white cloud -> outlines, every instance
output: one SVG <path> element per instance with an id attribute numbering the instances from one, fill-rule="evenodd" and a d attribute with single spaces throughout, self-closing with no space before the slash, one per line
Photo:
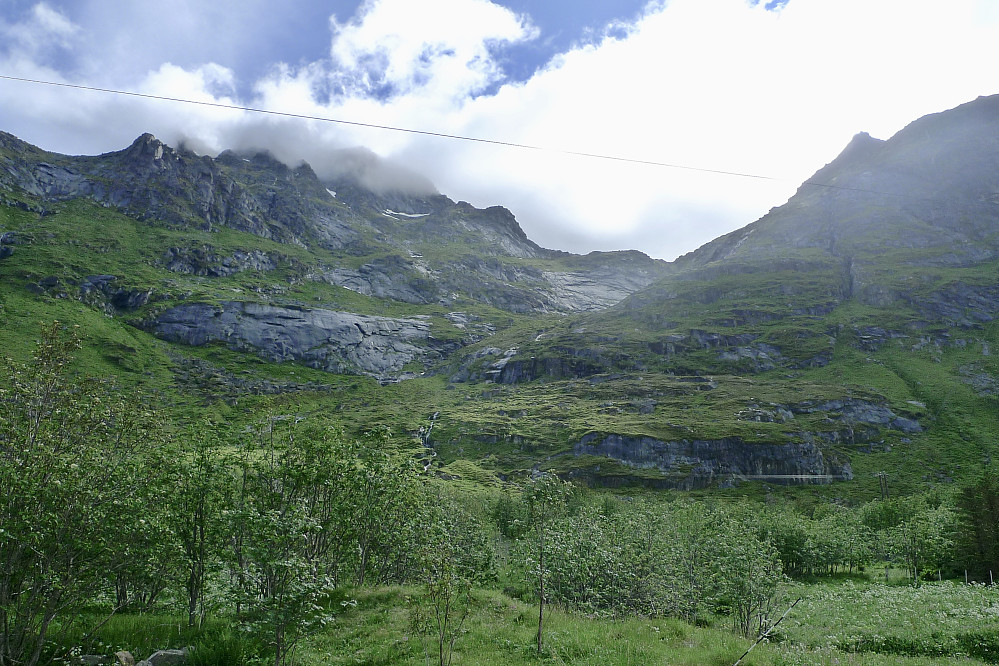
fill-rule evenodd
<path id="1" fill-rule="evenodd" d="M 235 87 L 235 75 L 230 69 L 211 63 L 190 71 L 166 62 L 158 69 L 148 75 L 139 90 L 154 94 L 167 94 L 173 97 L 201 102 L 235 105 L 236 101 L 231 96 Z"/>
<path id="2" fill-rule="evenodd" d="M 14 63 L 22 68 L 34 70 L 51 65 L 55 58 L 73 45 L 80 29 L 61 13 L 43 2 L 36 4 L 21 20 L 8 21 L 0 17 L 0 53 L 5 61 Z"/>
<path id="3" fill-rule="evenodd" d="M 649 250 L 668 258 L 751 221 L 790 195 L 798 183 L 834 157 L 857 131 L 869 131 L 885 139 L 914 118 L 999 90 L 991 71 L 999 42 L 997 23 L 975 24 L 974 15 L 981 2 L 870 2 L 855 0 L 793 1 L 778 14 L 740 0 L 676 0 L 649 12 L 623 39 L 610 39 L 566 54 L 526 84 L 506 87 L 493 97 L 479 99 L 461 111 L 469 132 L 519 142 L 711 169 L 767 175 L 788 179 L 776 182 L 546 155 L 495 153 L 495 159 L 482 159 L 483 150 L 470 147 L 449 150 L 448 164 L 435 179 L 444 191 L 471 190 L 479 203 L 501 195 L 505 187 L 531 195 L 517 214 L 534 237 L 553 245 L 564 232 L 600 239 L 601 244 L 645 234 Z M 439 159 L 424 157 L 425 170 Z"/>
<path id="4" fill-rule="evenodd" d="M 420 97 L 460 104 L 466 96 L 479 92 L 499 78 L 502 72 L 490 55 L 489 45 L 505 42 L 514 43 L 533 38 L 536 33 L 526 20 L 505 8 L 485 0 L 435 0 L 431 2 L 415 3 L 410 0 L 369 0 L 352 21 L 341 25 L 334 17 L 331 21 L 334 36 L 331 49 L 335 79 L 348 95 L 388 94 L 393 97 L 419 92 Z"/>
<path id="5" fill-rule="evenodd" d="M 0 112 L 13 123 L 4 128 L 52 149 L 92 147 L 91 152 L 119 148 L 144 130 L 168 140 L 188 139 L 208 152 L 230 147 L 268 148 L 285 161 L 308 160 L 322 172 L 343 156 L 334 149 L 361 145 L 425 173 L 445 194 L 482 206 L 500 204 L 512 209 L 529 235 L 543 245 L 576 251 L 634 247 L 668 259 L 750 221 L 784 201 L 804 179 L 833 158 L 859 130 L 885 139 L 913 119 L 999 90 L 993 69 L 999 47 L 999 19 L 990 0 L 791 0 L 779 13 L 739 0 L 678 0 L 652 5 L 637 23 L 559 56 L 527 82 L 504 85 L 496 48 L 543 38 L 526 18 L 484 0 L 369 0 L 353 20 L 331 20 L 329 57 L 299 65 L 275 64 L 268 76 L 254 82 L 240 81 L 238 72 L 211 62 L 183 67 L 162 61 L 130 79 L 144 92 L 209 101 L 237 101 L 237 89 L 254 89 L 254 97 L 240 102 L 279 111 L 542 146 L 553 150 L 533 151 L 327 123 L 78 93 L 68 105 L 63 91 L 24 89 L 23 105 L 0 95 Z M 29 18 L 32 36 L 1 50 L 3 69 L 45 74 L 45 44 L 79 44 L 79 32 L 56 12 L 41 4 Z M 784 180 L 753 179 L 566 155 L 558 151 L 594 153 L 708 169 L 773 176 Z M 90 34 L 91 49 L 78 57 L 100 63 L 101 53 Z M 197 15 L 183 19 L 184 25 L 200 26 Z M 61 143 L 38 141 L 41 135 L 58 138 Z M 205 38 L 193 28 L 188 40 Z"/>
<path id="6" fill-rule="evenodd" d="M 287 5 L 266 0 L 170 0 L 163 2 L 148 0 L 50 0 L 72 7 L 72 14 L 80 24 L 84 43 L 77 53 L 77 68 L 90 82 L 131 87 L 167 62 L 194 69 L 212 61 L 234 68 L 245 54 L 265 48 L 274 13 L 289 11 Z"/>
<path id="7" fill-rule="evenodd" d="M 12 23 L 0 22 L 0 33 L 7 44 L 7 50 L 18 49 L 26 55 L 39 56 L 47 49 L 69 46 L 73 37 L 78 33 L 78 27 L 62 14 L 43 2 L 34 6 L 28 15 L 23 20 Z"/>

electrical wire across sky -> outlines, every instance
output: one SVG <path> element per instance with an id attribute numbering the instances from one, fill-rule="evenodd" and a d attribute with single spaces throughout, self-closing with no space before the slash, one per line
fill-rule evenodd
<path id="1" fill-rule="evenodd" d="M 319 116 L 271 110 L 253 107 L 181 98 L 75 84 L 17 77 L 0 74 L 0 79 L 43 85 L 53 86 L 157 100 L 257 113 L 291 118 L 324 122 L 456 140 L 538 151 L 555 152 L 568 155 L 678 169 L 766 180 L 784 180 L 768 176 L 713 169 L 595 153 L 563 150 L 500 140 L 384 125 Z"/>
<path id="2" fill-rule="evenodd" d="M 795 182 L 790 179 L 758 174 L 700 167 L 666 162 L 579 151 L 566 150 L 488 138 L 468 136 L 319 116 L 208 101 L 182 98 L 63 82 L 51 81 L 0 74 L 0 79 L 31 84 L 73 89 L 153 100 L 178 103 L 297 119 L 329 123 L 476 143 L 610 161 L 736 177 L 779 182 Z M 911 195 L 822 183 L 806 180 L 803 185 L 913 199 L 925 199 Z"/>

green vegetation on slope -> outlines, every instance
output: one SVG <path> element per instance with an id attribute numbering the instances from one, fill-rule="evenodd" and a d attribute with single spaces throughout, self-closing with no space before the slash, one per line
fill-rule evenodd
<path id="1" fill-rule="evenodd" d="M 994 471 L 956 496 L 942 491 L 849 507 L 824 500 L 803 511 L 790 503 L 698 502 L 667 494 L 625 499 L 581 489 L 548 474 L 535 474 L 523 484 L 503 484 L 466 460 L 445 466 L 465 478 L 447 482 L 428 467 L 425 448 L 382 429 L 355 441 L 322 411 L 273 411 L 251 429 L 222 424 L 216 417 L 170 424 L 166 412 L 136 409 L 107 386 L 68 372 L 79 342 L 59 325 L 49 325 L 29 364 L 11 362 L 0 400 L 1 481 L 5 489 L 0 560 L 8 586 L 1 590 L 4 659 L 33 666 L 82 650 L 150 649 L 191 641 L 195 663 L 238 665 L 261 657 L 275 664 L 373 660 L 385 663 L 456 660 L 576 663 L 730 663 L 798 597 L 806 600 L 770 646 L 759 646 L 747 663 L 923 663 L 971 656 L 971 663 L 997 663 L 999 627 L 994 621 L 999 601 L 990 587 L 931 581 L 970 570 L 979 581 L 997 553 Z M 164 633 L 146 625 L 146 617 L 159 624 L 178 611 L 191 630 Z M 886 566 L 902 574 L 913 588 L 876 584 Z M 541 603 L 550 610 L 542 630 L 533 620 Z M 828 629 L 829 616 L 841 617 L 835 631 Z"/>

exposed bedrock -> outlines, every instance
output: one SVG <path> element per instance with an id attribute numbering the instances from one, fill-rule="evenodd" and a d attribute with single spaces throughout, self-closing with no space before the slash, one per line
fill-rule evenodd
<path id="1" fill-rule="evenodd" d="M 662 481 L 652 481 L 652 485 L 682 489 L 704 488 L 715 483 L 743 479 L 755 479 L 778 484 L 828 483 L 834 480 L 851 480 L 853 475 L 849 461 L 825 455 L 813 442 L 749 443 L 735 436 L 714 440 L 693 440 L 663 441 L 648 437 L 632 437 L 602 433 L 590 433 L 582 438 L 573 449 L 576 456 L 588 455 L 608 458 L 638 469 L 659 469 L 664 475 Z M 599 476 L 599 470 L 590 473 Z"/>
<path id="2" fill-rule="evenodd" d="M 405 365 L 411 361 L 428 362 L 439 355 L 432 347 L 429 322 L 422 320 L 365 316 L 328 310 L 269 306 L 256 303 L 230 301 L 215 305 L 198 303 L 182 305 L 169 309 L 146 324 L 160 338 L 196 346 L 223 341 L 230 349 L 256 351 L 270 361 L 299 361 L 310 367 L 338 373 L 363 374 L 384 380 L 399 379 Z"/>

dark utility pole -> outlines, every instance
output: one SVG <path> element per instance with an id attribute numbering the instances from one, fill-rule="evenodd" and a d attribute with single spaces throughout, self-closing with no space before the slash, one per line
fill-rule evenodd
<path id="1" fill-rule="evenodd" d="M 881 495 L 882 500 L 886 500 L 889 499 L 889 491 L 888 487 L 887 474 L 883 471 L 878 473 L 875 475 L 879 478 Z"/>

